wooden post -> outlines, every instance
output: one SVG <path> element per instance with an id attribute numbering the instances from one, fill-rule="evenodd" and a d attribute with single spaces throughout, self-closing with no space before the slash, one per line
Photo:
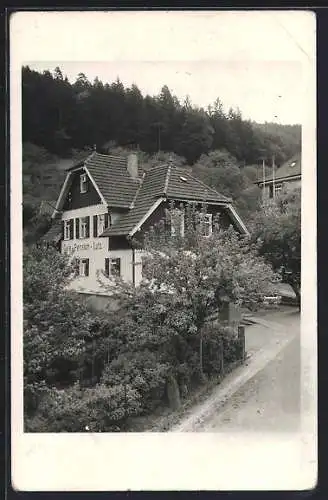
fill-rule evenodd
<path id="1" fill-rule="evenodd" d="M 200 334 L 199 345 L 199 363 L 200 373 L 202 377 L 203 375 L 203 331 L 204 330 L 200 329 L 199 334 Z"/>
<path id="2" fill-rule="evenodd" d="M 96 343 L 94 339 L 92 341 L 92 372 L 91 376 L 92 380 L 92 384 L 94 384 L 95 368 L 95 347 Z"/>
<path id="3" fill-rule="evenodd" d="M 245 327 L 241 325 L 239 326 L 238 327 L 238 338 L 241 349 L 241 358 L 244 362 L 245 358 Z"/>

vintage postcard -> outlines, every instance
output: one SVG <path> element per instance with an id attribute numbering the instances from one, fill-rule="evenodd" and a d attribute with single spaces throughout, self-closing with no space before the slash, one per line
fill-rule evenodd
<path id="1" fill-rule="evenodd" d="M 191 11 L 17 12 L 10 17 L 11 282 L 12 486 L 21 491 L 233 490 L 303 490 L 315 487 L 317 479 L 316 160 L 316 18 L 311 11 Z"/>

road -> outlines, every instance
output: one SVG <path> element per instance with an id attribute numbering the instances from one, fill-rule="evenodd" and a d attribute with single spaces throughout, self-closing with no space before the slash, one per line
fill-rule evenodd
<path id="1" fill-rule="evenodd" d="M 218 432 L 242 431 L 289 432 L 298 430 L 300 415 L 300 325 L 299 315 L 294 313 L 288 314 L 275 313 L 269 317 L 265 315 L 265 320 L 274 321 L 277 328 L 273 336 L 277 344 L 282 336 L 290 338 L 290 342 L 270 361 L 257 373 L 250 379 L 221 406 L 213 415 L 208 417 L 198 426 L 197 431 Z M 255 344 L 264 343 L 265 337 L 270 334 L 270 328 L 263 329 L 259 324 L 252 328 L 262 328 L 263 335 L 245 335 L 248 340 L 248 351 L 262 346 Z"/>
<path id="2" fill-rule="evenodd" d="M 253 319 L 257 323 L 246 327 L 245 337 L 247 357 L 246 362 L 229 373 L 204 402 L 197 405 L 189 410 L 181 421 L 170 430 L 174 432 L 190 432 L 194 431 L 221 432 L 241 431 L 246 432 L 259 431 L 270 432 L 274 431 L 285 432 L 297 431 L 300 422 L 301 390 L 300 384 L 301 372 L 300 325 L 300 315 L 297 310 L 287 307 L 271 312 L 257 313 Z"/>

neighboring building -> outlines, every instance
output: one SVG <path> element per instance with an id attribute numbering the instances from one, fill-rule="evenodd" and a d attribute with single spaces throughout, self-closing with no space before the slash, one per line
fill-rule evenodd
<path id="1" fill-rule="evenodd" d="M 61 252 L 75 256 L 78 260 L 78 275 L 71 285 L 74 289 L 83 293 L 100 295 L 105 293 L 99 282 L 99 271 L 103 271 L 107 276 L 120 275 L 123 280 L 138 285 L 142 278 L 142 251 L 134 249 L 130 239 L 139 232 L 147 230 L 155 223 L 164 218 L 171 201 L 182 203 L 194 202 L 199 204 L 206 203 L 208 212 L 203 223 L 204 236 L 211 234 L 213 215 L 220 213 L 222 225 L 227 227 L 232 224 L 240 233 L 247 233 L 247 229 L 233 207 L 230 200 L 192 176 L 183 169 L 175 167 L 172 162 L 154 167 L 141 175 L 136 154 L 132 154 L 127 158 L 101 154 L 94 151 L 87 159 L 69 169 L 53 214 L 53 224 L 48 233 L 43 237 L 44 241 L 57 244 Z M 183 217 L 178 225 L 171 225 L 171 231 L 179 230 L 183 231 Z"/>
<path id="2" fill-rule="evenodd" d="M 293 189 L 301 186 L 301 153 L 298 153 L 290 159 L 279 168 L 277 168 L 274 175 L 271 173 L 268 177 L 263 179 L 263 177 L 255 183 L 262 189 L 263 199 L 274 198 L 283 188 L 289 189 Z"/>

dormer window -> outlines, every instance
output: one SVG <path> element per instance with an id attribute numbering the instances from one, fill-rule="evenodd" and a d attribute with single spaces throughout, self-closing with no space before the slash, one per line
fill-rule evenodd
<path id="1" fill-rule="evenodd" d="M 80 175 L 80 193 L 86 193 L 87 191 L 88 184 L 87 179 L 87 174 L 84 173 Z"/>

